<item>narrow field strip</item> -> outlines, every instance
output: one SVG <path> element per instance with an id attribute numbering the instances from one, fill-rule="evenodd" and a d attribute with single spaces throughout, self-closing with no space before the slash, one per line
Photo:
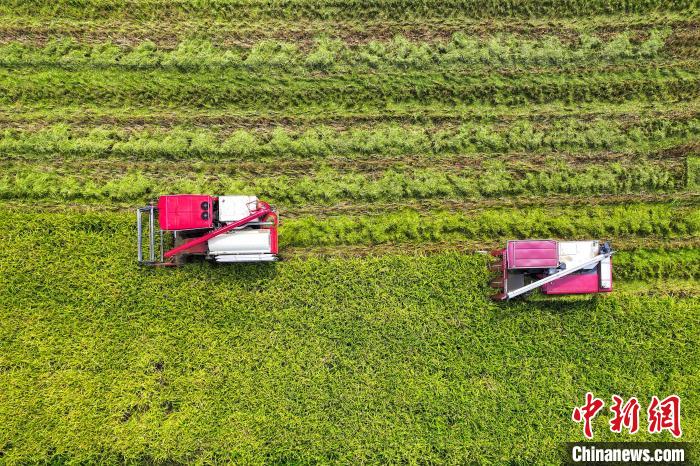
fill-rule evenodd
<path id="1" fill-rule="evenodd" d="M 620 282 L 616 287 L 615 291 L 619 293 L 629 294 L 643 296 L 671 296 L 680 298 L 687 297 L 700 297 L 700 282 L 697 280 L 670 280 L 660 279 L 656 281 L 634 281 Z"/>
<path id="2" fill-rule="evenodd" d="M 281 1 L 259 0 L 211 0 L 202 2 L 194 0 L 140 2 L 128 0 L 106 2 L 98 0 L 83 1 L 78 5 L 68 1 L 39 0 L 28 5 L 20 0 L 4 0 L 0 5 L 0 14 L 25 15 L 49 19 L 58 15 L 65 18 L 82 19 L 95 19 L 108 17 L 125 18 L 132 20 L 152 20 L 158 18 L 207 18 L 229 20 L 268 18 L 282 18 L 289 20 L 308 18 L 330 18 L 335 17 L 359 19 L 374 18 L 450 17 L 455 16 L 477 18 L 500 17 L 567 17 L 622 13 L 629 14 L 643 14 L 659 12 L 694 12 L 698 6 L 691 0 L 654 0 L 611 3 L 604 0 L 569 0 L 551 3 L 545 3 L 534 0 L 494 2 L 486 0 L 422 0 L 382 0 L 369 2 L 365 0 L 293 0 Z"/>
<path id="3" fill-rule="evenodd" d="M 437 42 L 411 41 L 400 34 L 387 41 L 373 41 L 367 44 L 352 44 L 335 39 L 318 38 L 310 49 L 302 51 L 295 42 L 265 40 L 246 48 L 223 48 L 206 39 L 185 40 L 172 49 L 163 49 L 148 41 L 132 47 L 122 47 L 112 42 L 97 44 L 83 44 L 70 39 L 52 40 L 42 47 L 16 42 L 0 45 L 0 67 L 17 68 L 21 67 L 94 68 L 205 70 L 247 69 L 294 70 L 299 73 L 309 70 L 357 73 L 361 71 L 403 69 L 439 70 L 445 72 L 467 69 L 472 73 L 477 70 L 501 71 L 505 68 L 524 68 L 544 69 L 548 67 L 567 68 L 586 66 L 587 71 L 607 65 L 620 63 L 635 66 L 645 63 L 661 67 L 668 63 L 668 56 L 665 52 L 670 30 L 653 29 L 644 38 L 634 39 L 630 33 L 622 33 L 602 40 L 592 35 L 581 35 L 577 41 L 568 44 L 553 36 L 532 40 L 514 36 L 496 36 L 485 38 L 475 38 L 456 32 L 450 40 Z"/>
<path id="4" fill-rule="evenodd" d="M 487 161 L 481 166 L 464 166 L 449 170 L 434 168 L 411 169 L 398 166 L 367 173 L 322 167 L 293 175 L 282 175 L 269 168 L 269 174 L 242 171 L 236 167 L 233 174 L 217 173 L 148 173 L 132 170 L 126 175 L 111 173 L 103 174 L 98 171 L 84 168 L 77 174 L 58 169 L 21 164 L 0 178 L 0 199 L 24 199 L 144 201 L 160 194 L 191 192 L 253 192 L 271 202 L 285 206 L 318 205 L 333 205 L 342 201 L 368 202 L 419 199 L 476 199 L 557 194 L 575 194 L 672 193 L 690 188 L 694 189 L 695 168 L 692 177 L 686 176 L 685 164 L 665 165 L 651 161 L 636 160 L 626 164 L 615 162 L 605 165 L 598 162 L 567 164 L 561 161 L 549 160 L 540 168 L 507 166 L 501 162 Z"/>
<path id="5" fill-rule="evenodd" d="M 458 240 L 424 243 L 388 243 L 372 245 L 354 245 L 306 247 L 297 247 L 291 246 L 285 249 L 284 254 L 286 258 L 290 258 L 304 260 L 314 258 L 364 258 L 379 257 L 387 255 L 401 255 L 426 256 L 445 253 L 474 254 L 484 254 L 503 247 L 507 239 L 494 238 L 492 239 Z M 679 239 L 673 239 L 652 236 L 640 237 L 625 236 L 612 239 L 612 243 L 617 254 L 624 252 L 634 256 L 635 251 L 649 251 L 666 252 L 693 250 L 700 248 L 700 237 L 696 236 L 691 238 Z M 666 280 L 665 276 L 673 275 L 674 266 L 669 262 L 666 267 L 658 268 L 652 275 L 659 276 L 658 280 Z M 694 258 L 680 252 L 686 262 L 694 269 Z M 691 271 L 688 276 L 694 276 L 695 272 Z M 684 281 L 693 279 L 677 278 Z M 633 278 L 634 274 L 625 276 Z M 644 280 L 652 280 L 649 276 Z M 664 249 L 654 249 L 660 247 Z"/>
<path id="6" fill-rule="evenodd" d="M 697 237 L 700 226 L 700 212 L 697 207 L 673 207 L 657 205 L 631 204 L 622 205 L 583 207 L 529 208 L 523 212 L 496 208 L 469 214 L 445 210 L 426 212 L 407 210 L 374 215 L 337 216 L 320 218 L 311 215 L 288 220 L 282 226 L 287 239 L 281 239 L 281 244 L 300 247 L 355 245 L 368 245 L 390 243 L 411 243 L 471 240 L 492 240 L 496 238 L 541 238 L 552 237 L 569 238 L 608 237 L 612 240 L 633 236 L 651 236 L 667 239 Z"/>
<path id="7" fill-rule="evenodd" d="M 629 205 L 663 206 L 670 205 L 680 208 L 693 208 L 700 204 L 700 190 L 669 193 L 643 193 L 608 195 L 590 195 L 551 194 L 546 196 L 515 196 L 506 198 L 476 199 L 471 200 L 442 198 L 436 199 L 405 200 L 392 202 L 376 201 L 368 203 L 348 202 L 341 202 L 331 205 L 291 205 L 287 206 L 275 205 L 286 220 L 312 216 L 321 219 L 341 215 L 347 217 L 382 215 L 393 212 L 413 211 L 422 212 L 427 215 L 434 211 L 442 212 L 447 211 L 460 212 L 466 215 L 472 215 L 494 209 L 551 209 L 555 212 L 565 209 L 585 207 L 598 207 L 602 208 Z M 112 201 L 108 203 L 85 200 L 68 201 L 64 200 L 38 199 L 27 200 L 21 199 L 5 199 L 0 201 L 1 207 L 9 212 L 20 212 L 30 210 L 43 213 L 68 213 L 79 215 L 89 212 L 108 212 L 132 215 L 136 201 Z M 153 197 L 143 201 L 144 205 L 156 199 Z"/>
<path id="8" fill-rule="evenodd" d="M 328 206 L 287 206 L 281 207 L 284 216 L 288 218 L 306 217 L 312 215 L 323 218 L 339 215 L 375 215 L 406 210 L 428 213 L 434 211 L 454 211 L 472 214 L 491 209 L 520 209 L 543 208 L 555 209 L 585 206 L 589 207 L 596 206 L 600 207 L 622 205 L 659 205 L 670 204 L 677 207 L 694 207 L 700 203 L 700 190 L 670 193 L 643 193 L 610 195 L 606 194 L 586 194 L 582 195 L 562 194 L 549 194 L 545 196 L 519 196 L 469 200 L 444 198 L 438 199 L 405 200 L 398 202 L 377 201 L 369 203 L 343 202 Z M 100 207 L 100 204 L 86 202 L 70 204 L 70 209 L 75 208 L 81 211 L 128 211 L 133 210 L 129 204 L 112 203 L 110 208 Z M 42 211 L 60 211 L 68 207 L 65 201 L 41 201 L 30 201 Z M 2 202 L 8 207 L 17 206 L 21 209 L 25 202 L 6 200 Z"/>
<path id="9" fill-rule="evenodd" d="M 598 116 L 584 120 L 577 118 L 564 118 L 542 123 L 523 121 L 488 123 L 484 122 L 465 122 L 455 125 L 377 123 L 373 125 L 364 124 L 341 128 L 324 125 L 298 130 L 281 127 L 248 130 L 232 128 L 210 129 L 179 127 L 172 128 L 148 127 L 126 128 L 115 126 L 100 126 L 89 129 L 60 124 L 32 130 L 10 129 L 0 130 L 0 152 L 9 157 L 24 155 L 29 159 L 80 157 L 100 159 L 114 157 L 135 160 L 236 160 L 338 158 L 359 159 L 369 157 L 418 155 L 435 158 L 458 154 L 501 153 L 524 151 L 531 153 L 593 151 L 631 152 L 643 154 L 668 150 L 685 143 L 689 153 L 700 138 L 700 114 L 696 112 L 671 118 L 663 116 L 645 116 L 639 119 L 626 115 L 618 120 Z"/>
<path id="10" fill-rule="evenodd" d="M 308 248 L 358 245 L 444 243 L 467 241 L 485 241 L 492 245 L 494 241 L 516 238 L 568 238 L 572 239 L 607 238 L 623 249 L 626 239 L 652 238 L 646 247 L 662 246 L 666 240 L 695 240 L 700 234 L 700 210 L 697 205 L 683 206 L 638 203 L 621 205 L 532 207 L 519 211 L 501 208 L 489 208 L 474 212 L 465 212 L 445 210 L 421 211 L 406 209 L 369 215 L 299 216 L 281 220 L 280 243 L 282 248 Z M 3 222 L 24 229 L 27 233 L 61 231 L 70 236 L 69 231 L 101 232 L 107 234 L 119 233 L 134 236 L 134 212 L 105 212 L 88 211 L 78 214 L 68 211 L 28 213 L 18 206 L 3 213 Z M 18 230 L 11 239 L 21 234 Z M 636 241 L 635 246 L 643 245 Z"/>
<path id="11" fill-rule="evenodd" d="M 681 119 L 695 117 L 700 107 L 700 95 L 686 100 L 650 101 L 642 96 L 622 102 L 578 102 L 574 104 L 558 102 L 513 106 L 472 103 L 433 103 L 389 102 L 381 108 L 345 109 L 311 102 L 302 109 L 266 109 L 250 110 L 231 105 L 222 105 L 216 108 L 203 108 L 191 106 L 176 106 L 157 103 L 148 107 L 125 105 L 118 107 L 89 103 L 77 105 L 66 104 L 47 106 L 41 103 L 15 104 L 10 108 L 0 108 L 0 129 L 36 131 L 58 124 L 64 124 L 73 127 L 117 126 L 128 129 L 192 127 L 218 129 L 270 130 L 276 128 L 301 130 L 316 126 L 328 126 L 339 129 L 372 124 L 399 124 L 458 125 L 462 123 L 481 122 L 488 124 L 527 121 L 533 123 L 553 123 L 560 119 L 594 121 L 602 119 L 634 122 L 643 119 Z"/>
<path id="12" fill-rule="evenodd" d="M 337 174 L 341 178 L 356 175 L 369 182 L 379 180 L 391 171 L 415 177 L 421 173 L 427 174 L 439 170 L 446 176 L 467 178 L 496 170 L 505 171 L 515 180 L 541 173 L 562 169 L 567 172 L 574 170 L 587 172 L 597 165 L 602 173 L 608 170 L 616 171 L 636 165 L 670 175 L 675 179 L 675 186 L 693 188 L 697 170 L 694 162 L 700 150 L 700 141 L 683 146 L 676 146 L 644 152 L 593 151 L 571 152 L 543 151 L 519 151 L 500 153 L 482 152 L 455 154 L 407 154 L 391 155 L 373 154 L 348 156 L 340 154 L 323 157 L 220 157 L 148 158 L 102 154 L 95 156 L 77 155 L 73 152 L 57 151 L 49 154 L 3 153 L 0 169 L 6 176 L 31 173 L 37 171 L 82 179 L 89 178 L 95 182 L 115 181 L 129 173 L 138 173 L 160 181 L 160 186 L 166 187 L 180 181 L 196 179 L 204 188 L 211 184 L 211 189 L 224 189 L 231 179 L 253 176 L 260 178 L 280 177 L 281 182 L 299 180 L 320 173 L 323 179 L 328 174 Z"/>
<path id="13" fill-rule="evenodd" d="M 661 100 L 681 100 L 697 98 L 700 91 L 700 80 L 695 69 L 672 68 L 585 74 L 575 76 L 552 74 L 484 77 L 444 74 L 408 73 L 393 75 L 328 76 L 313 78 L 286 76 L 255 75 L 251 73 L 197 74 L 184 75 L 157 71 L 70 71 L 56 70 L 32 72 L 0 70 L 0 103 L 57 105 L 91 103 L 114 105 L 177 105 L 209 107 L 232 105 L 247 109 L 291 110 L 310 103 L 318 106 L 322 103 L 329 108 L 371 108 L 384 107 L 386 102 L 443 103 L 519 105 L 556 102 L 623 102 L 630 99 Z"/>
<path id="14" fill-rule="evenodd" d="M 162 18 L 135 22 L 116 17 L 102 17 L 89 20 L 71 19 L 55 15 L 49 22 L 40 17 L 24 16 L 14 9 L 6 14 L 0 13 L 0 43 L 20 42 L 44 45 L 57 37 L 71 38 L 82 43 L 98 44 L 113 40 L 121 45 L 133 47 L 148 40 L 161 47 L 174 49 L 180 42 L 194 37 L 207 39 L 226 47 L 250 47 L 259 41 L 269 39 L 282 41 L 291 40 L 305 50 L 311 49 L 317 37 L 330 37 L 354 44 L 365 44 L 374 40 L 388 40 L 398 35 L 404 35 L 412 40 L 421 41 L 447 40 L 457 33 L 481 39 L 498 34 L 512 34 L 520 37 L 539 38 L 552 35 L 566 42 L 573 42 L 584 33 L 605 39 L 623 32 L 631 32 L 634 37 L 646 37 L 650 29 L 671 29 L 667 51 L 676 56 L 682 56 L 683 48 L 697 50 L 697 29 L 698 11 L 648 13 L 643 15 L 631 14 L 616 14 L 570 18 L 474 18 L 469 16 L 406 18 L 395 20 L 387 18 L 368 18 L 356 20 L 339 17 L 323 19 L 299 19 L 292 22 L 277 18 L 264 18 L 242 22 L 233 22 L 210 18 Z"/>

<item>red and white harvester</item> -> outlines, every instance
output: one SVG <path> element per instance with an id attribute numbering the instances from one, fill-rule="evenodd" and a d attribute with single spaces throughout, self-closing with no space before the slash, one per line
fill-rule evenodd
<path id="1" fill-rule="evenodd" d="M 234 195 L 218 196 L 183 194 L 160 196 L 157 203 L 137 209 L 137 257 L 140 265 L 172 266 L 183 262 L 187 257 L 198 256 L 218 262 L 261 262 L 278 260 L 278 218 L 276 212 L 269 204 L 249 195 Z M 148 259 L 144 259 L 144 214 L 148 219 L 147 235 L 148 239 Z M 160 239 L 156 245 L 156 234 Z"/>
<path id="2" fill-rule="evenodd" d="M 612 261 L 611 257 L 614 252 L 607 242 L 589 241 L 521 240 L 507 241 L 506 248 L 491 252 L 498 260 L 491 264 L 491 269 L 498 273 L 498 278 L 491 282 L 491 286 L 498 289 L 498 293 L 492 297 L 497 300 L 508 300 L 528 293 L 538 288 L 546 295 L 585 294 L 612 292 Z"/>

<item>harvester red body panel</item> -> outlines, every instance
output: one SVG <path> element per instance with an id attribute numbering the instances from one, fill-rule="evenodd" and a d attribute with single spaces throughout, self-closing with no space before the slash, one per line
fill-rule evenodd
<path id="1" fill-rule="evenodd" d="M 175 265 L 190 256 L 201 256 L 217 262 L 260 262 L 277 260 L 277 236 L 278 218 L 276 213 L 270 205 L 252 196 L 244 195 L 216 196 L 187 194 L 161 196 L 155 204 L 137 209 L 138 251 L 138 262 L 144 265 Z M 148 213 L 148 248 L 149 260 L 144 260 L 144 228 L 142 217 L 144 213 Z M 156 244 L 155 237 L 157 233 L 160 238 L 160 247 Z M 165 235 L 172 235 L 166 244 Z M 161 257 L 158 262 L 156 256 Z"/>
<path id="2" fill-rule="evenodd" d="M 550 240 L 523 240 L 521 241 L 509 241 L 507 245 L 507 252 L 506 256 L 509 269 L 548 268 L 557 267 L 559 263 L 557 242 Z"/>
<path id="3" fill-rule="evenodd" d="M 608 244 L 595 241 L 515 240 L 508 241 L 505 248 L 491 252 L 498 260 L 490 267 L 500 275 L 491 284 L 498 292 L 493 299 L 502 300 L 511 299 L 525 294 L 537 288 L 544 294 L 551 295 L 604 293 L 612 291 L 612 257 L 613 252 Z"/>
<path id="4" fill-rule="evenodd" d="M 201 229 L 205 229 L 212 228 L 214 219 L 213 214 L 213 205 L 214 197 L 206 195 L 168 195 L 160 197 L 157 204 L 159 216 L 159 220 L 160 228 L 165 231 L 171 231 Z"/>

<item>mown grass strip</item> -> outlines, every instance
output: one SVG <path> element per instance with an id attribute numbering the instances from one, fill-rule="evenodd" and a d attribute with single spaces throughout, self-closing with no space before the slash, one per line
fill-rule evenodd
<path id="1" fill-rule="evenodd" d="M 575 76 L 551 74 L 478 77 L 453 74 L 406 73 L 395 75 L 326 76 L 314 78 L 287 76 L 256 75 L 251 73 L 197 74 L 183 75 L 158 71 L 74 71 L 55 70 L 32 72 L 0 71 L 0 103 L 21 104 L 40 103 L 46 105 L 97 103 L 113 105 L 178 105 L 208 107 L 235 105 L 241 108 L 277 110 L 295 108 L 309 104 L 346 108 L 385 107 L 388 102 L 400 102 L 523 105 L 533 103 L 566 102 L 623 102 L 630 99 L 661 100 L 696 99 L 700 90 L 700 81 L 695 70 L 669 69 L 584 74 Z"/>
<path id="2" fill-rule="evenodd" d="M 66 18 L 95 19 L 107 17 L 121 17 L 133 20 L 186 17 L 234 20 L 264 18 L 300 19 L 305 18 L 390 18 L 433 17 L 438 15 L 443 17 L 462 16 L 475 18 L 500 17 L 565 17 L 620 13 L 631 14 L 666 12 L 695 11 L 697 6 L 692 0 L 653 0 L 613 3 L 603 0 L 568 0 L 557 2 L 541 2 L 534 0 L 513 0 L 496 2 L 488 0 L 382 0 L 378 1 L 356 0 L 290 0 L 282 1 L 260 0 L 212 0 L 202 1 L 192 0 L 137 2 L 129 0 L 110 1 L 96 0 L 83 1 L 77 4 L 67 1 L 54 2 L 43 0 L 28 5 L 20 0 L 4 0 L 0 5 L 0 14 L 21 15 L 52 18 L 59 15 Z"/>
<path id="3" fill-rule="evenodd" d="M 0 199 L 28 199 L 144 201 L 159 194 L 196 192 L 225 193 L 252 192 L 274 203 L 296 206 L 308 204 L 332 205 L 345 200 L 364 202 L 412 199 L 475 199 L 520 196 L 545 196 L 551 194 L 614 194 L 648 192 L 674 192 L 685 188 L 685 174 L 673 168 L 642 160 L 629 164 L 612 163 L 606 166 L 597 163 L 584 165 L 550 162 L 547 167 L 524 169 L 507 168 L 502 162 L 485 162 L 483 167 L 463 168 L 452 170 L 429 168 L 415 170 L 392 168 L 370 174 L 353 172 L 340 172 L 334 169 L 322 167 L 313 173 L 293 176 L 277 174 L 269 176 L 239 171 L 231 175 L 219 173 L 205 174 L 171 174 L 159 172 L 149 175 L 134 171 L 126 175 L 108 174 L 106 178 L 98 172 L 87 170 L 78 175 L 48 168 L 16 166 L 16 173 L 0 177 Z"/>
<path id="4" fill-rule="evenodd" d="M 551 36 L 533 40 L 511 36 L 495 36 L 488 38 L 471 38 L 462 33 L 455 33 L 450 41 L 430 42 L 414 42 L 399 34 L 388 41 L 373 41 L 366 44 L 352 45 L 336 39 L 318 38 L 311 50 L 301 51 L 296 43 L 271 40 L 262 41 L 246 49 L 222 48 L 205 39 L 183 41 L 173 50 L 164 50 L 148 40 L 134 47 L 124 48 L 110 42 L 98 44 L 82 44 L 69 38 L 52 40 L 42 47 L 16 42 L 0 45 L 0 67 L 44 67 L 51 66 L 69 68 L 100 67 L 117 67 L 141 69 L 166 68 L 189 70 L 242 68 L 253 69 L 343 70 L 382 69 L 429 69 L 438 67 L 442 70 L 481 67 L 557 67 L 625 62 L 632 63 L 661 57 L 669 31 L 652 30 L 646 40 L 632 41 L 630 33 L 623 33 L 602 41 L 595 36 L 583 35 L 575 43 L 565 44 L 558 38 Z"/>
<path id="5" fill-rule="evenodd" d="M 432 157 L 448 154 L 498 153 L 520 151 L 581 151 L 600 150 L 631 151 L 642 153 L 669 147 L 700 137 L 700 116 L 692 115 L 676 119 L 654 117 L 629 123 L 600 118 L 583 121 L 574 118 L 555 121 L 549 124 L 533 124 L 527 120 L 510 123 L 465 122 L 457 126 L 378 124 L 368 127 L 363 125 L 344 129 L 320 126 L 301 131 L 278 127 L 273 130 L 237 130 L 232 132 L 190 128 L 124 130 L 118 127 L 95 127 L 89 130 L 64 124 L 55 125 L 35 131 L 5 129 L 0 132 L 0 152 L 8 155 L 27 154 L 30 158 L 71 157 L 106 158 L 110 156 L 143 160 L 174 159 L 191 159 L 212 160 L 276 158 L 317 158 L 379 156 L 397 156 L 419 154 Z"/>

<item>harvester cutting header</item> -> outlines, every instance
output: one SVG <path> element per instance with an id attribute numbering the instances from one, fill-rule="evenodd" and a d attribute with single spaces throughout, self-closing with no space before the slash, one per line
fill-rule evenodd
<path id="1" fill-rule="evenodd" d="M 139 264 L 155 266 L 174 266 L 193 256 L 200 256 L 216 262 L 260 262 L 277 260 L 278 218 L 274 209 L 267 203 L 254 196 L 242 195 L 218 196 L 182 194 L 161 196 L 156 204 L 137 209 L 137 254 Z M 144 259 L 144 216 L 147 216 L 148 226 L 147 260 Z"/>
<path id="2" fill-rule="evenodd" d="M 278 260 L 278 217 L 276 211 L 267 203 L 252 195 L 235 195 L 217 196 L 184 194 L 161 196 L 156 203 L 137 209 L 137 253 L 139 265 L 172 266 L 181 264 L 190 257 L 197 256 L 217 262 L 265 262 Z M 546 295 L 583 294 L 612 292 L 612 250 L 609 244 L 596 241 L 513 240 L 507 242 L 506 247 L 492 252 L 496 259 L 489 267 L 499 275 L 490 284 L 498 290 L 494 300 L 507 300 L 525 295 L 538 288 Z M 144 248 L 144 215 L 148 221 L 147 231 L 148 245 Z M 148 259 L 144 259 L 144 249 L 147 250 Z"/>

